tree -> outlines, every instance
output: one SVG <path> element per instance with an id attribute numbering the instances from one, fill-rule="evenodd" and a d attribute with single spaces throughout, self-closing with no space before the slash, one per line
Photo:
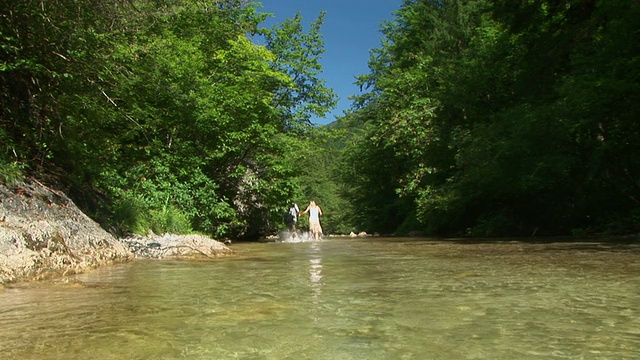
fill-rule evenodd
<path id="1" fill-rule="evenodd" d="M 363 159 L 369 163 L 382 160 L 385 165 L 369 176 L 359 191 L 361 199 L 386 199 L 382 205 L 364 207 L 372 212 L 368 217 L 378 224 L 389 222 L 384 231 L 392 231 L 401 225 L 405 228 L 418 227 L 415 220 L 416 208 L 413 203 L 416 198 L 425 194 L 422 190 L 431 189 L 446 182 L 458 172 L 455 166 L 455 153 L 449 145 L 462 113 L 440 95 L 446 92 L 451 76 L 461 69 L 456 66 L 468 45 L 471 31 L 483 20 L 478 10 L 484 2 L 459 2 L 406 1 L 397 13 L 395 21 L 385 24 L 382 30 L 386 37 L 383 47 L 373 52 L 370 63 L 371 73 L 360 78 L 358 84 L 369 89 L 369 93 L 357 99 L 358 107 L 351 116 L 355 121 L 368 124 L 363 138 L 352 152 L 351 159 Z M 366 164 L 359 164 L 359 171 Z"/>
<path id="2" fill-rule="evenodd" d="M 324 23 L 324 12 L 322 12 L 315 21 L 311 22 L 308 33 L 304 34 L 303 19 L 300 13 L 276 26 L 271 29 L 263 29 L 266 47 L 275 54 L 276 58 L 272 61 L 273 68 L 286 74 L 292 79 L 293 87 L 283 88 L 278 91 L 274 99 L 274 105 L 280 111 L 280 115 L 286 120 L 289 127 L 295 129 L 301 126 L 306 127 L 310 125 L 309 121 L 312 115 L 322 116 L 336 105 L 337 98 L 332 89 L 326 87 L 325 82 L 320 76 L 322 69 L 320 61 L 324 48 L 321 31 L 321 27 Z"/>
<path id="3" fill-rule="evenodd" d="M 98 219 L 123 218 L 118 212 L 139 213 L 139 226 L 124 226 L 123 231 L 144 228 L 164 214 L 160 222 L 186 218 L 190 226 L 217 236 L 256 236 L 273 229 L 274 208 L 294 190 L 287 178 L 293 170 L 280 157 L 289 144 L 287 132 L 294 120 L 304 122 L 311 110 L 317 112 L 331 105 L 333 97 L 331 90 L 320 87 L 318 58 L 306 59 L 287 46 L 297 46 L 318 55 L 322 52 L 319 31 L 321 21 L 314 23 L 312 35 L 304 35 L 299 28 L 273 33 L 271 39 L 281 43 L 277 53 L 251 42 L 248 37 L 259 32 L 258 25 L 267 15 L 259 13 L 251 2 L 240 0 L 219 0 L 170 2 L 147 0 L 99 3 L 79 1 L 31 3 L 17 2 L 2 12 L 3 65 L 0 82 L 3 104 L 0 136 L 7 140 L 3 155 L 7 161 L 16 160 L 31 166 L 38 177 L 55 177 L 57 183 L 66 188 L 82 207 Z"/>

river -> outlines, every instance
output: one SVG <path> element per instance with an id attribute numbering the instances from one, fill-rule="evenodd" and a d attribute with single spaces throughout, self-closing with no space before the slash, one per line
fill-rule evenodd
<path id="1" fill-rule="evenodd" d="M 238 255 L 205 261 L 139 261 L 107 267 L 53 281 L 16 284 L 0 289 L 0 358 L 8 359 L 328 359 L 640 359 L 640 245 L 581 242 L 464 241 L 402 238 L 330 238 L 319 242 L 281 243 L 242 243 L 231 246 Z"/>

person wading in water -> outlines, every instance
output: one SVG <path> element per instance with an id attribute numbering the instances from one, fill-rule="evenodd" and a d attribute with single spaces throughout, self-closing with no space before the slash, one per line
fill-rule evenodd
<path id="1" fill-rule="evenodd" d="M 296 233 L 296 227 L 297 219 L 299 215 L 300 211 L 298 205 L 294 202 L 292 202 L 287 214 L 286 215 L 285 220 L 287 228 L 288 228 L 291 235 L 295 237 Z"/>
<path id="2" fill-rule="evenodd" d="M 319 216 L 323 215 L 322 210 L 315 202 L 314 200 L 311 200 L 308 206 L 301 214 L 302 215 L 309 213 L 309 224 L 310 230 L 314 236 L 314 240 L 319 240 L 322 235 L 322 230 L 319 218 Z"/>

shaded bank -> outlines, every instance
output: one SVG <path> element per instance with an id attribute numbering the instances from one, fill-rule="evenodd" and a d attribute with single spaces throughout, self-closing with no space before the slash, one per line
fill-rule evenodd
<path id="1" fill-rule="evenodd" d="M 82 272 L 95 267 L 133 260 L 140 257 L 149 258 L 204 256 L 208 257 L 232 253 L 224 244 L 204 236 L 195 235 L 183 236 L 161 236 L 142 238 L 117 239 L 85 214 L 63 193 L 47 187 L 35 180 L 29 180 L 10 186 L 0 184 L 0 284 L 48 278 Z"/>

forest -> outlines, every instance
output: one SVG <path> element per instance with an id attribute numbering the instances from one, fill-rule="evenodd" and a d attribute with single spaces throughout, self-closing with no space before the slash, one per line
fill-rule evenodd
<path id="1" fill-rule="evenodd" d="M 323 116 L 335 106 L 338 97 L 322 78 L 324 12 L 305 27 L 301 14 L 268 28 L 263 25 L 269 14 L 261 11 L 260 3 L 247 0 L 16 0 L 0 9 L 0 182 L 9 185 L 28 177 L 66 192 L 85 213 L 115 233 L 203 233 L 216 238 L 255 239 L 284 229 L 283 216 L 292 200 L 302 205 L 313 199 L 324 208 L 323 225 L 326 234 L 347 234 L 352 231 L 396 235 L 487 237 L 616 234 L 640 232 L 640 4 L 637 0 L 523 0 L 405 0 L 390 21 L 381 24 L 382 44 L 370 52 L 369 73 L 355 75 L 363 93 L 352 98 L 352 108 L 328 126 L 317 126 L 310 119 Z"/>

